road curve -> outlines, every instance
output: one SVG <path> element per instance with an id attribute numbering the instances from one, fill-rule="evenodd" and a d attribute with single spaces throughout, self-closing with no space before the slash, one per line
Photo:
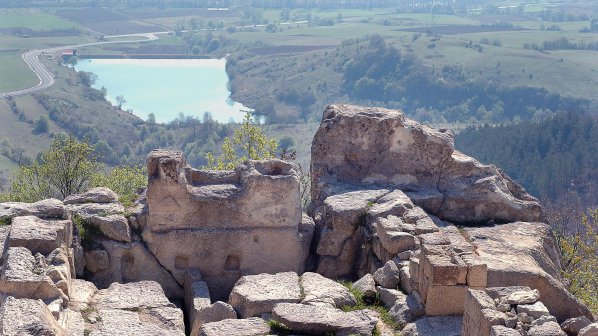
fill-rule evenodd
<path id="1" fill-rule="evenodd" d="M 88 46 L 107 44 L 145 42 L 159 39 L 158 35 L 166 35 L 172 33 L 168 31 L 161 31 L 157 32 L 106 36 L 106 38 L 141 37 L 144 39 L 136 40 L 114 41 L 106 41 L 64 46 L 44 49 L 35 49 L 27 51 L 21 55 L 22 58 L 39 79 L 38 84 L 32 87 L 1 93 L 0 94 L 0 99 L 28 94 L 47 88 L 55 83 L 54 77 L 52 73 L 44 67 L 43 63 L 40 62 L 38 57 L 43 53 L 50 53 L 65 49 L 73 49 Z M 299 24 L 305 24 L 309 21 L 296 21 L 294 22 L 281 23 L 282 25 Z M 257 25 L 237 26 L 237 28 L 263 27 L 267 25 Z M 199 29 L 202 31 L 207 31 L 210 29 Z M 181 32 L 189 32 L 187 29 Z"/>
<path id="2" fill-rule="evenodd" d="M 106 38 L 139 37 L 143 37 L 143 39 L 136 40 L 116 41 L 106 41 L 81 44 L 42 49 L 36 49 L 30 50 L 22 54 L 21 56 L 24 61 L 30 68 L 38 78 L 38 84 L 32 87 L 12 91 L 3 93 L 0 93 L 0 99 L 28 94 L 47 88 L 55 83 L 54 76 L 49 70 L 44 67 L 43 63 L 39 60 L 39 56 L 43 53 L 50 53 L 65 49 L 72 49 L 89 46 L 105 44 L 126 43 L 132 43 L 149 41 L 158 39 L 158 34 L 166 34 L 169 32 L 156 32 L 152 33 L 134 34 L 111 36 L 107 36 Z"/>

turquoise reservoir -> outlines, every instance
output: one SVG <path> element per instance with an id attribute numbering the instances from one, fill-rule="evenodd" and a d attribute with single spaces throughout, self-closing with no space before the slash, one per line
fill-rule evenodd
<path id="1" fill-rule="evenodd" d="M 103 86 L 107 89 L 107 99 L 116 105 L 116 96 L 123 95 L 126 101 L 122 108 L 126 110 L 131 108 L 134 114 L 145 120 L 151 112 L 155 115 L 157 122 L 166 122 L 174 120 L 181 112 L 187 116 L 191 115 L 201 118 L 206 111 L 210 112 L 215 120 L 224 123 L 231 121 L 240 122 L 245 114 L 241 110 L 248 110 L 242 104 L 232 101 L 227 87 L 228 77 L 225 70 L 226 60 L 222 59 L 81 59 L 76 66 L 76 70 L 96 73 L 98 78 L 93 87 L 99 89 Z"/>

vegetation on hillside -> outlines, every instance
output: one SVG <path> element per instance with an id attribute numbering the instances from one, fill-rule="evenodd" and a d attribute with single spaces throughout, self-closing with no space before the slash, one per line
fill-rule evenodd
<path id="1" fill-rule="evenodd" d="M 482 162 L 494 164 L 524 186 L 532 194 L 538 197 L 555 201 L 565 200 L 570 203 L 586 206 L 595 206 L 598 199 L 598 155 L 596 155 L 596 144 L 598 144 L 598 120 L 593 116 L 574 113 L 561 113 L 542 121 L 530 121 L 517 124 L 505 124 L 494 126 L 487 125 L 468 128 L 456 135 L 455 140 L 456 147 L 466 154 L 476 158 Z"/>
<path id="2" fill-rule="evenodd" d="M 390 44 L 380 35 L 372 35 L 367 37 L 345 41 L 339 46 L 312 53 L 310 57 L 300 57 L 293 54 L 276 56 L 277 65 L 273 66 L 261 57 L 254 57 L 250 54 L 239 54 L 230 60 L 227 68 L 231 81 L 233 95 L 266 117 L 268 123 L 317 121 L 326 103 L 345 102 L 402 109 L 420 121 L 446 123 L 508 122 L 543 118 L 559 111 L 579 112 L 588 109 L 589 101 L 585 99 L 563 97 L 556 93 L 552 93 L 543 88 L 506 86 L 492 81 L 471 79 L 463 68 L 448 65 L 438 69 L 428 67 L 413 53 L 400 50 L 398 46 Z M 260 83 L 255 89 L 247 85 L 248 80 Z"/>
<path id="3" fill-rule="evenodd" d="M 0 196 L 1 201 L 35 202 L 43 199 L 52 198 L 63 199 L 68 196 L 82 192 L 91 187 L 101 186 L 110 188 L 119 194 L 123 203 L 130 204 L 136 196 L 138 189 L 147 186 L 147 178 L 143 169 L 124 166 L 118 167 L 111 170 L 106 169 L 101 161 L 101 157 L 97 153 L 94 146 L 78 140 L 71 136 L 57 136 L 49 149 L 41 152 L 36 160 L 30 164 L 20 165 L 11 178 L 9 190 Z"/>
<path id="4" fill-rule="evenodd" d="M 553 229 L 561 257 L 562 275 L 570 291 L 592 310 L 594 314 L 598 314 L 598 209 L 581 212 L 572 207 L 551 205 L 547 209 L 547 219 Z"/>

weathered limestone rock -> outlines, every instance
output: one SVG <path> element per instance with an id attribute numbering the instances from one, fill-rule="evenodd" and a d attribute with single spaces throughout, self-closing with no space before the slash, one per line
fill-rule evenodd
<path id="1" fill-rule="evenodd" d="M 421 303 L 419 297 L 414 293 L 406 295 L 399 291 L 393 289 L 379 288 L 380 295 L 380 299 L 385 307 L 389 309 L 389 313 L 397 324 L 404 325 L 425 314 L 425 309 Z"/>
<path id="2" fill-rule="evenodd" d="M 548 322 L 541 325 L 532 326 L 528 331 L 527 335 L 532 336 L 566 336 L 566 333 L 561 330 L 560 325 L 556 322 Z"/>
<path id="3" fill-rule="evenodd" d="M 498 325 L 494 325 L 496 326 L 492 326 L 490 336 L 522 336 L 520 332 L 514 329 L 508 328 L 504 326 Z"/>
<path id="4" fill-rule="evenodd" d="M 143 311 L 139 312 L 115 309 L 103 309 L 98 312 L 98 323 L 94 326 L 98 329 L 91 331 L 90 336 L 132 335 L 165 336 L 185 336 L 182 312 L 175 308 L 168 309 L 176 312 L 176 319 L 174 320 L 168 316 L 161 315 L 162 312 L 160 308 L 156 308 L 147 312 Z M 154 322 L 148 322 L 154 319 Z"/>
<path id="5" fill-rule="evenodd" d="M 321 125 L 312 142 L 312 173 L 317 173 L 318 178 L 312 192 L 312 197 L 318 205 L 330 195 L 337 194 L 334 190 L 339 183 L 385 185 L 408 190 L 422 190 L 428 194 L 440 192 L 444 200 L 440 202 L 432 202 L 430 197 L 419 197 L 424 208 L 443 219 L 460 222 L 512 221 L 516 220 L 533 221 L 540 220 L 542 215 L 540 204 L 521 187 L 493 166 L 484 165 L 454 150 L 453 135 L 445 130 L 436 130 L 407 119 L 400 111 L 347 105 L 330 105 L 324 112 Z M 429 208 L 434 204 L 439 204 L 439 208 Z"/>
<path id="6" fill-rule="evenodd" d="M 106 288 L 113 283 L 125 283 L 141 281 L 155 281 L 160 284 L 169 298 L 178 299 L 183 298 L 183 291 L 182 287 L 167 270 L 162 267 L 156 258 L 145 246 L 143 242 L 135 241 L 131 243 L 123 243 L 111 240 L 103 239 L 96 239 L 96 243 L 100 245 L 102 250 L 106 252 L 109 260 L 106 268 L 98 267 L 95 265 L 96 270 L 89 269 L 95 264 L 87 265 L 87 268 L 91 273 L 88 278 L 101 288 Z"/>
<path id="7" fill-rule="evenodd" d="M 199 336 L 219 336 L 223 335 L 238 336 L 259 336 L 267 334 L 270 330 L 270 328 L 266 322 L 260 318 L 250 318 L 246 319 L 229 319 L 216 322 L 207 323 L 202 326 L 199 332 Z"/>
<path id="8" fill-rule="evenodd" d="M 529 316 L 533 317 L 534 319 L 538 319 L 543 316 L 547 316 L 551 314 L 550 313 L 547 308 L 546 308 L 542 302 L 539 301 L 532 304 L 518 305 L 517 308 L 517 313 L 525 313 Z"/>
<path id="9" fill-rule="evenodd" d="M 204 171 L 191 168 L 185 161 L 180 152 L 156 150 L 148 155 L 149 184 L 147 191 L 147 203 L 149 210 L 149 217 L 143 236 L 150 250 L 164 267 L 181 283 L 186 269 L 195 268 L 200 270 L 214 299 L 224 299 L 238 279 L 244 274 L 274 273 L 288 271 L 303 272 L 313 231 L 309 225 L 304 225 L 300 202 L 298 177 L 292 165 L 280 160 L 249 161 L 232 171 Z"/>
<path id="10" fill-rule="evenodd" d="M 124 206 L 119 203 L 82 203 L 80 204 L 70 204 L 66 205 L 67 211 L 73 215 L 77 215 L 83 217 L 81 218 L 86 219 L 94 215 L 99 216 L 104 216 L 114 214 L 120 214 L 124 213 Z"/>
<path id="11" fill-rule="evenodd" d="M 123 310 L 132 309 L 147 309 L 161 307 L 174 307 L 174 305 L 168 301 L 161 287 L 158 283 L 151 281 L 142 281 L 126 284 L 113 283 L 108 289 L 99 290 L 93 298 L 94 307 L 98 309 L 119 309 Z"/>
<path id="12" fill-rule="evenodd" d="M 90 216 L 86 219 L 90 224 L 98 227 L 105 236 L 111 239 L 116 241 L 127 242 L 131 242 L 131 232 L 129 226 L 128 220 L 124 216 L 116 214 L 111 215 L 103 216 L 94 215 Z"/>
<path id="13" fill-rule="evenodd" d="M 241 277 L 234 287 L 230 295 L 229 302 L 237 312 L 240 318 L 247 318 L 271 312 L 276 304 L 286 302 L 293 303 L 297 303 L 301 301 L 301 290 L 299 284 L 299 278 L 297 274 L 293 272 L 285 272 L 272 275 L 270 274 L 264 274 L 245 276 Z"/>
<path id="14" fill-rule="evenodd" d="M 11 247 L 6 252 L 2 269 L 0 272 L 0 292 L 6 295 L 18 298 L 39 299 L 51 301 L 57 299 L 67 299 L 65 294 L 46 273 L 48 269 L 45 258 L 38 254 L 36 259 L 29 250 L 23 247 Z"/>
<path id="15" fill-rule="evenodd" d="M 93 250 L 91 251 L 85 252 L 85 261 L 86 267 L 90 272 L 95 273 L 107 269 L 109 266 L 109 259 L 108 255 L 105 250 Z"/>
<path id="16" fill-rule="evenodd" d="M 412 258 L 409 265 L 409 273 L 414 283 L 411 289 L 420 293 L 426 308 L 426 314 L 431 316 L 444 315 L 460 315 L 464 313 L 464 305 L 466 292 L 469 287 L 484 287 L 486 278 L 484 273 L 486 269 L 484 264 L 478 259 L 473 247 L 461 234 L 455 227 L 445 227 L 438 232 L 423 234 L 419 236 L 422 245 L 418 259 Z M 470 278 L 472 283 L 467 283 Z"/>
<path id="17" fill-rule="evenodd" d="M 334 308 L 323 306 L 317 306 L 287 303 L 280 303 L 275 306 L 272 312 L 273 319 L 282 323 L 288 327 L 294 332 L 316 335 L 322 335 L 328 333 L 335 333 L 335 335 L 371 335 L 374 328 L 378 320 L 377 313 L 367 310 L 362 310 L 347 312 Z"/>
<path id="18" fill-rule="evenodd" d="M 0 220 L 3 221 L 11 219 L 20 216 L 35 216 L 41 218 L 65 218 L 66 210 L 62 201 L 55 199 L 48 199 L 32 203 L 10 202 L 4 203 L 0 203 Z"/>
<path id="19" fill-rule="evenodd" d="M 465 311 L 463 317 L 463 327 L 462 336 L 487 336 L 491 335 L 492 327 L 496 325 L 504 325 L 505 321 L 507 317 L 504 313 L 496 311 L 496 307 L 495 303 L 490 296 L 481 290 L 476 290 L 468 289 L 465 299 Z"/>
<path id="20" fill-rule="evenodd" d="M 394 306 L 397 301 L 404 302 L 408 301 L 407 300 L 407 296 L 401 292 L 395 289 L 388 289 L 381 287 L 379 287 L 380 300 L 384 306 L 388 309 L 390 309 Z"/>
<path id="21" fill-rule="evenodd" d="M 315 305 L 326 305 L 337 308 L 340 308 L 344 306 L 352 306 L 357 303 L 356 299 L 349 291 L 346 287 L 339 283 L 324 277 L 317 273 L 305 272 L 300 279 L 300 285 L 303 290 L 304 299 L 300 303 Z"/>
<path id="22" fill-rule="evenodd" d="M 581 330 L 580 331 L 578 335 L 581 336 L 598 336 L 598 323 L 593 323 L 589 325 Z"/>
<path id="23" fill-rule="evenodd" d="M 367 274 L 353 284 L 353 288 L 357 289 L 358 291 L 362 293 L 362 297 L 363 297 L 365 301 L 369 301 L 370 302 L 374 301 L 377 294 L 376 284 L 373 275 Z"/>
<path id="24" fill-rule="evenodd" d="M 169 302 L 159 284 L 152 281 L 143 281 L 134 283 L 122 284 L 114 283 L 108 289 L 98 290 L 89 302 L 90 308 L 82 311 L 86 322 L 85 328 L 91 331 L 90 335 L 106 336 L 111 335 L 153 335 L 184 336 L 184 320 L 182 311 Z"/>
<path id="25" fill-rule="evenodd" d="M 227 303 L 218 301 L 213 304 L 211 303 L 209 291 L 207 284 L 203 281 L 193 281 L 192 277 L 188 274 L 185 281 L 185 302 L 188 315 L 188 321 L 191 328 L 191 335 L 195 336 L 199 335 L 199 330 L 202 325 L 206 323 L 215 322 L 226 319 L 235 319 L 237 316 L 233 308 Z"/>
<path id="26" fill-rule="evenodd" d="M 561 324 L 561 329 L 567 333 L 567 335 L 571 336 L 575 336 L 579 334 L 582 329 L 586 327 L 592 323 L 587 317 L 583 316 L 582 317 L 572 318 L 568 319 Z"/>
<path id="27" fill-rule="evenodd" d="M 118 195 L 113 191 L 108 188 L 102 187 L 97 187 L 88 190 L 80 194 L 68 196 L 64 199 L 64 204 L 71 204 L 94 203 L 114 203 L 118 202 Z"/>
<path id="28" fill-rule="evenodd" d="M 34 216 L 15 217 L 12 224 L 8 242 L 10 247 L 24 247 L 28 249 L 33 253 L 40 253 L 46 255 L 58 248 L 72 243 L 72 223 L 68 220 L 44 220 Z"/>
<path id="29" fill-rule="evenodd" d="M 540 294 L 538 290 L 534 289 L 535 290 L 513 292 L 505 298 L 506 303 L 513 305 L 523 305 L 532 304 L 536 302 L 540 298 Z"/>
<path id="30" fill-rule="evenodd" d="M 192 329 L 191 334 L 193 336 L 199 335 L 199 331 L 200 327 L 206 323 L 217 322 L 222 320 L 231 319 L 236 319 L 237 315 L 235 311 L 232 306 L 227 303 L 220 301 L 218 301 L 200 310 L 196 316 L 195 322 Z"/>
<path id="31" fill-rule="evenodd" d="M 70 295 L 69 305 L 69 309 L 75 311 L 80 311 L 86 309 L 89 305 L 92 298 L 98 290 L 96 286 L 92 283 L 81 279 L 72 279 L 72 287 Z"/>
<path id="32" fill-rule="evenodd" d="M 416 241 L 414 236 L 409 233 L 402 231 L 403 227 L 403 223 L 400 218 L 391 215 L 387 218 L 379 217 L 374 224 L 377 235 L 383 248 L 391 255 L 396 255 L 402 252 L 416 249 Z"/>
<path id="33" fill-rule="evenodd" d="M 462 316 L 438 316 L 436 317 L 424 317 L 414 322 L 407 324 L 401 332 L 403 336 L 455 336 L 460 334 L 462 327 Z"/>
<path id="34" fill-rule="evenodd" d="M 548 224 L 517 222 L 493 227 L 466 228 L 465 231 L 475 245 L 480 258 L 488 265 L 488 287 L 525 286 L 538 290 L 543 302 L 551 313 L 560 321 L 573 317 L 585 316 L 591 319 L 592 313 L 568 292 L 565 287 L 558 279 L 560 270 L 559 258 Z"/>
<path id="35" fill-rule="evenodd" d="M 41 300 L 27 299 L 17 299 L 10 296 L 3 300 L 0 306 L 0 335 L 7 336 L 68 336 L 60 326 L 45 304 Z"/>
<path id="36" fill-rule="evenodd" d="M 315 217 L 316 224 L 319 235 L 319 240 L 316 252 L 320 257 L 316 272 L 328 278 L 336 278 L 351 277 L 354 272 L 354 266 L 358 260 L 362 236 L 364 232 L 360 230 L 365 224 L 365 215 L 368 207 L 381 197 L 390 191 L 383 188 L 383 190 L 365 190 L 345 193 L 328 197 L 324 202 L 322 206 L 317 209 Z"/>
<path id="37" fill-rule="evenodd" d="M 373 275 L 376 282 L 380 285 L 385 288 L 396 289 L 400 281 L 400 273 L 398 268 L 394 261 L 390 260 L 390 261 L 386 262 L 383 267 L 379 268 Z"/>

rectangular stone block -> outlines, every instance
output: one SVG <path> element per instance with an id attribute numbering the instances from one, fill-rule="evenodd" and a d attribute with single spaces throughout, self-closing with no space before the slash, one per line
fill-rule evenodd
<path id="1" fill-rule="evenodd" d="M 432 316 L 449 315 L 463 315 L 464 311 L 464 305 L 465 297 L 468 287 L 463 285 L 453 286 L 432 285 L 428 288 L 425 299 L 426 311 L 426 315 Z"/>
<path id="2" fill-rule="evenodd" d="M 424 275 L 428 277 L 431 283 L 435 285 L 449 285 L 466 284 L 467 278 L 467 265 L 461 260 L 455 256 L 452 257 L 448 255 L 424 255 L 423 262 L 423 269 Z"/>
<path id="3" fill-rule="evenodd" d="M 485 321 L 484 312 L 486 310 L 495 310 L 496 306 L 492 299 L 485 291 L 468 289 L 465 296 L 464 307 L 465 311 L 464 311 L 462 336 L 488 336 L 490 331 L 487 321 Z"/>
<path id="4" fill-rule="evenodd" d="M 487 287 L 487 265 L 481 261 L 477 255 L 467 254 L 461 256 L 462 260 L 467 264 L 467 285 L 474 287 Z"/>
<path id="5" fill-rule="evenodd" d="M 412 279 L 414 279 L 414 281 L 418 282 L 419 264 L 419 259 L 417 258 L 412 258 L 410 259 L 409 268 L 409 273 Z"/>
<path id="6" fill-rule="evenodd" d="M 11 229 L 9 236 L 9 247 L 24 247 L 30 250 L 32 254 L 39 253 L 47 255 L 54 250 L 64 245 L 70 244 L 72 231 L 70 228 L 70 220 L 51 220 L 51 221 L 40 219 L 34 216 L 25 216 L 23 217 L 15 217 L 12 222 Z"/>

